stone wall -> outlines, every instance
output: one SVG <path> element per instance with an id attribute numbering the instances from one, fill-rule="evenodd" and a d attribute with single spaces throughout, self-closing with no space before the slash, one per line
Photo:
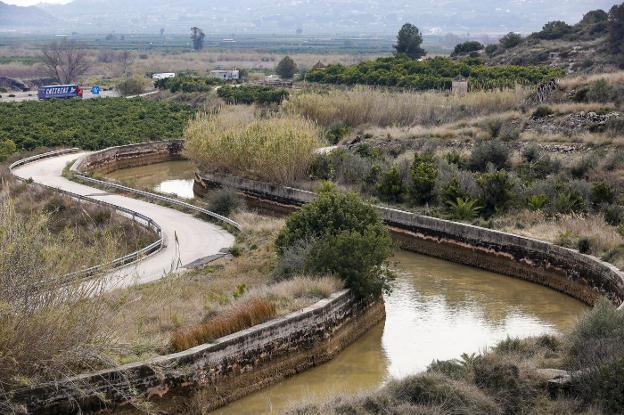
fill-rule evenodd
<path id="1" fill-rule="evenodd" d="M 346 289 L 307 308 L 219 339 L 213 343 L 200 345 L 185 351 L 111 369 L 83 375 L 53 383 L 24 388 L 12 393 L 11 400 L 20 404 L 27 413 L 46 414 L 73 413 L 129 405 L 134 397 L 150 398 L 160 409 L 174 408 L 179 405 L 179 399 L 201 388 L 204 392 L 206 409 L 216 408 L 283 379 L 329 360 L 373 326 L 383 320 L 385 313 L 383 302 L 358 301 Z"/>
<path id="2" fill-rule="evenodd" d="M 591 305 L 601 296 L 606 296 L 615 303 L 624 305 L 624 274 L 615 267 L 594 257 L 542 241 L 470 225 L 420 215 L 390 208 L 377 207 L 383 219 L 402 248 L 432 256 L 535 282 L 563 292 Z M 225 186 L 237 189 L 249 197 L 257 204 L 263 204 L 266 209 L 272 207 L 280 211 L 291 211 L 313 199 L 316 195 L 312 192 L 242 178 L 210 173 L 196 175 L 197 187 Z"/>
<path id="3" fill-rule="evenodd" d="M 181 154 L 183 147 L 183 140 L 173 140 L 158 142 L 133 144 L 109 148 L 91 154 L 87 157 L 82 158 L 80 166 L 75 166 L 80 171 L 85 171 L 106 174 L 119 169 L 142 166 L 166 161 L 182 159 Z"/>

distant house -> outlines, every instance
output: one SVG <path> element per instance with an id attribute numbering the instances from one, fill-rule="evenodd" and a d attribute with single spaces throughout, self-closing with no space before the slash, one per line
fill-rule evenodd
<path id="1" fill-rule="evenodd" d="M 464 77 L 460 75 L 452 79 L 452 92 L 455 94 L 459 95 L 463 95 L 467 93 L 468 91 L 468 80 Z"/>
<path id="2" fill-rule="evenodd" d="M 319 61 L 314 65 L 313 65 L 311 69 L 313 70 L 316 69 L 324 69 L 327 67 L 320 61 Z"/>
<path id="3" fill-rule="evenodd" d="M 162 79 L 171 78 L 175 77 L 177 75 L 174 73 L 155 73 L 152 75 L 152 79 L 154 80 L 158 80 Z"/>
<path id="4" fill-rule="evenodd" d="M 228 81 L 231 80 L 238 80 L 240 75 L 239 74 L 239 70 L 212 70 L 211 72 L 210 70 L 210 75 L 214 77 L 219 79 Z"/>

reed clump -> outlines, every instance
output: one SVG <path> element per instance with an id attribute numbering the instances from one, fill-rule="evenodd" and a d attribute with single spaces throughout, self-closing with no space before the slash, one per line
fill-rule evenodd
<path id="1" fill-rule="evenodd" d="M 274 304 L 266 299 L 256 298 L 244 303 L 242 302 L 235 303 L 230 309 L 209 319 L 203 323 L 190 327 L 180 329 L 173 333 L 171 339 L 171 346 L 174 351 L 181 351 L 199 345 L 253 326 L 269 320 L 277 315 L 277 310 Z"/>
<path id="2" fill-rule="evenodd" d="M 288 101 L 282 104 L 284 113 L 297 114 L 315 121 L 325 128 L 339 123 L 352 127 L 368 124 L 381 127 L 395 126 L 436 125 L 453 122 L 464 118 L 473 117 L 513 110 L 520 107 L 527 93 L 524 88 L 474 92 L 461 96 L 438 92 L 400 92 L 364 87 L 357 87 L 347 90 L 332 90 L 326 93 L 306 92 L 291 95 Z"/>
<path id="3" fill-rule="evenodd" d="M 306 175 L 313 156 L 313 151 L 321 145 L 319 130 L 314 122 L 295 115 L 272 115 L 261 117 L 255 115 L 252 108 L 227 107 L 214 114 L 199 114 L 187 127 L 185 131 L 186 144 L 185 149 L 187 156 L 196 161 L 205 169 L 282 183 L 292 183 Z"/>

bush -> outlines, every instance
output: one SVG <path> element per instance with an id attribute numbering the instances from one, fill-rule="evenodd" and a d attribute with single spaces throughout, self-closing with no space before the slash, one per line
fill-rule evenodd
<path id="1" fill-rule="evenodd" d="M 481 208 L 478 204 L 479 202 L 477 199 L 463 198 L 458 197 L 454 202 L 449 202 L 448 207 L 450 214 L 453 219 L 467 221 L 471 221 L 477 217 L 479 212 Z"/>
<path id="2" fill-rule="evenodd" d="M 486 46 L 484 52 L 485 50 L 486 55 L 490 57 L 494 56 L 498 49 L 498 45 L 492 44 L 490 44 Z"/>
<path id="3" fill-rule="evenodd" d="M 15 143 L 10 139 L 5 139 L 1 141 L 0 142 L 0 161 L 4 161 L 7 157 L 11 155 L 17 151 L 17 147 Z"/>
<path id="4" fill-rule="evenodd" d="M 484 47 L 480 42 L 476 41 L 467 41 L 456 45 L 451 55 L 452 56 L 457 56 L 463 54 L 467 54 L 478 51 L 483 49 Z"/>
<path id="5" fill-rule="evenodd" d="M 558 39 L 564 36 L 572 31 L 572 27 L 566 23 L 562 21 L 552 21 L 544 24 L 542 31 L 538 33 L 538 36 L 543 39 L 547 39 L 550 40 L 554 39 Z"/>
<path id="6" fill-rule="evenodd" d="M 591 241 L 587 238 L 582 238 L 578 240 L 577 248 L 578 246 L 578 251 L 583 254 L 589 254 L 591 251 Z"/>
<path id="7" fill-rule="evenodd" d="M 464 384 L 459 384 L 441 375 L 430 373 L 415 376 L 411 376 L 399 381 L 391 381 L 384 389 L 391 397 L 401 402 L 424 406 L 435 405 L 442 405 L 450 413 L 483 414 L 501 414 L 500 409 L 497 404 L 475 387 Z"/>
<path id="8" fill-rule="evenodd" d="M 117 83 L 115 87 L 119 92 L 123 96 L 134 95 L 138 95 L 143 93 L 149 81 L 143 77 L 135 76 L 133 77 L 127 77 Z"/>
<path id="9" fill-rule="evenodd" d="M 228 107 L 223 109 L 217 114 L 204 114 L 189 123 L 184 133 L 186 140 L 185 151 L 191 159 L 198 161 L 202 167 L 218 171 L 223 171 L 248 177 L 273 181 L 280 183 L 291 183 L 306 176 L 313 157 L 313 150 L 320 146 L 319 131 L 315 124 L 298 116 L 276 116 L 265 118 L 255 118 L 253 112 L 245 108 Z"/>
<path id="10" fill-rule="evenodd" d="M 587 405 L 593 405 L 598 407 L 608 414 L 621 414 L 622 408 L 624 408 L 624 359 L 611 363 L 604 364 L 597 368 L 574 377 L 571 390 L 575 396 Z"/>
<path id="11" fill-rule="evenodd" d="M 510 151 L 507 145 L 498 140 L 484 140 L 476 143 L 472 150 L 470 157 L 467 164 L 470 169 L 474 171 L 487 171 L 491 164 L 495 170 L 509 168 L 509 163 Z"/>
<path id="12" fill-rule="evenodd" d="M 513 198 L 513 184 L 508 173 L 504 171 L 497 171 L 495 172 L 481 174 L 477 179 L 477 183 L 482 192 L 481 203 L 483 206 L 483 213 L 487 218 L 495 213 L 503 213 L 508 207 Z"/>
<path id="13" fill-rule="evenodd" d="M 509 32 L 509 33 L 502 37 L 499 42 L 502 47 L 506 49 L 512 48 L 517 46 L 522 43 L 523 39 L 522 35 L 513 32 Z"/>
<path id="14" fill-rule="evenodd" d="M 603 211 L 604 218 L 606 223 L 612 226 L 619 226 L 624 219 L 624 208 L 619 205 L 608 205 Z"/>
<path id="15" fill-rule="evenodd" d="M 305 259 L 305 270 L 317 274 L 335 274 L 345 281 L 346 285 L 357 295 L 363 297 L 380 295 L 383 290 L 387 289 L 390 275 L 386 269 L 386 261 L 390 254 L 392 244 L 388 233 L 375 209 L 365 203 L 353 193 L 340 193 L 334 190 L 323 190 L 315 200 L 303 206 L 302 209 L 290 216 L 285 226 L 279 234 L 275 244 L 278 255 L 283 258 L 286 252 L 291 249 L 311 244 Z"/>
<path id="16" fill-rule="evenodd" d="M 536 119 L 543 118 L 547 117 L 555 113 L 553 111 L 549 106 L 541 105 L 532 113 L 532 118 Z"/>
<path id="17" fill-rule="evenodd" d="M 289 92 L 285 89 L 281 88 L 275 88 L 268 86 L 249 85 L 231 86 L 225 85 L 218 89 L 217 95 L 225 100 L 229 104 L 257 104 L 262 105 L 279 104 L 289 96 Z"/>
<path id="18" fill-rule="evenodd" d="M 380 181 L 377 187 L 378 196 L 384 201 L 391 202 L 401 202 L 403 198 L 404 188 L 403 180 L 397 165 L 393 165 L 381 175 Z"/>
<path id="19" fill-rule="evenodd" d="M 611 185 L 604 181 L 592 183 L 591 196 L 592 201 L 595 205 L 608 204 L 612 204 L 615 200 L 616 195 L 616 191 Z"/>
<path id="20" fill-rule="evenodd" d="M 422 204 L 431 202 L 435 196 L 434 191 L 435 184 L 438 173 L 437 165 L 436 165 L 431 154 L 428 153 L 420 155 L 416 154 L 411 167 L 411 194 L 416 203 Z"/>
<path id="21" fill-rule="evenodd" d="M 181 74 L 175 77 L 162 79 L 155 81 L 154 86 L 159 89 L 168 89 L 171 93 L 182 92 L 190 93 L 193 92 L 205 92 L 212 91 L 216 86 L 221 85 L 225 82 L 211 76 L 206 77 L 186 76 Z"/>
<path id="22" fill-rule="evenodd" d="M 221 189 L 208 196 L 208 209 L 213 212 L 223 216 L 228 216 L 239 208 L 241 204 L 241 201 L 239 195 L 231 189 Z"/>

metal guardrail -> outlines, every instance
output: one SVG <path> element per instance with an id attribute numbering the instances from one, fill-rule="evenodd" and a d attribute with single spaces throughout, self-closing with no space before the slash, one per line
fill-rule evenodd
<path id="1" fill-rule="evenodd" d="M 148 199 L 166 203 L 191 210 L 208 216 L 219 221 L 227 224 L 233 227 L 239 231 L 241 230 L 240 224 L 224 216 L 218 214 L 207 209 L 202 208 L 195 205 L 172 198 L 145 191 L 132 188 L 119 184 L 93 178 L 85 175 L 79 170 L 77 166 L 80 162 L 78 159 L 70 169 L 71 173 L 77 178 L 82 181 L 104 187 L 119 190 L 123 192 L 132 193 Z"/>
<path id="2" fill-rule="evenodd" d="M 147 246 L 141 249 L 115 259 L 109 263 L 93 266 L 86 269 L 64 275 L 63 278 L 64 282 L 74 281 L 86 278 L 105 270 L 113 269 L 136 262 L 145 257 L 162 249 L 164 242 L 161 227 L 152 219 L 147 216 L 135 211 L 103 201 L 39 183 L 31 183 L 43 188 L 48 189 L 72 198 L 81 202 L 93 203 L 102 206 L 113 209 L 118 212 L 122 212 L 132 218 L 132 220 L 143 225 L 139 219 L 145 222 L 144 226 L 153 230 L 157 233 L 159 239 Z M 33 156 L 16 161 L 9 166 L 10 171 L 17 167 L 42 159 L 76 152 L 81 150 L 77 148 L 58 150 Z M 26 182 L 29 180 L 13 175 L 19 180 Z"/>

